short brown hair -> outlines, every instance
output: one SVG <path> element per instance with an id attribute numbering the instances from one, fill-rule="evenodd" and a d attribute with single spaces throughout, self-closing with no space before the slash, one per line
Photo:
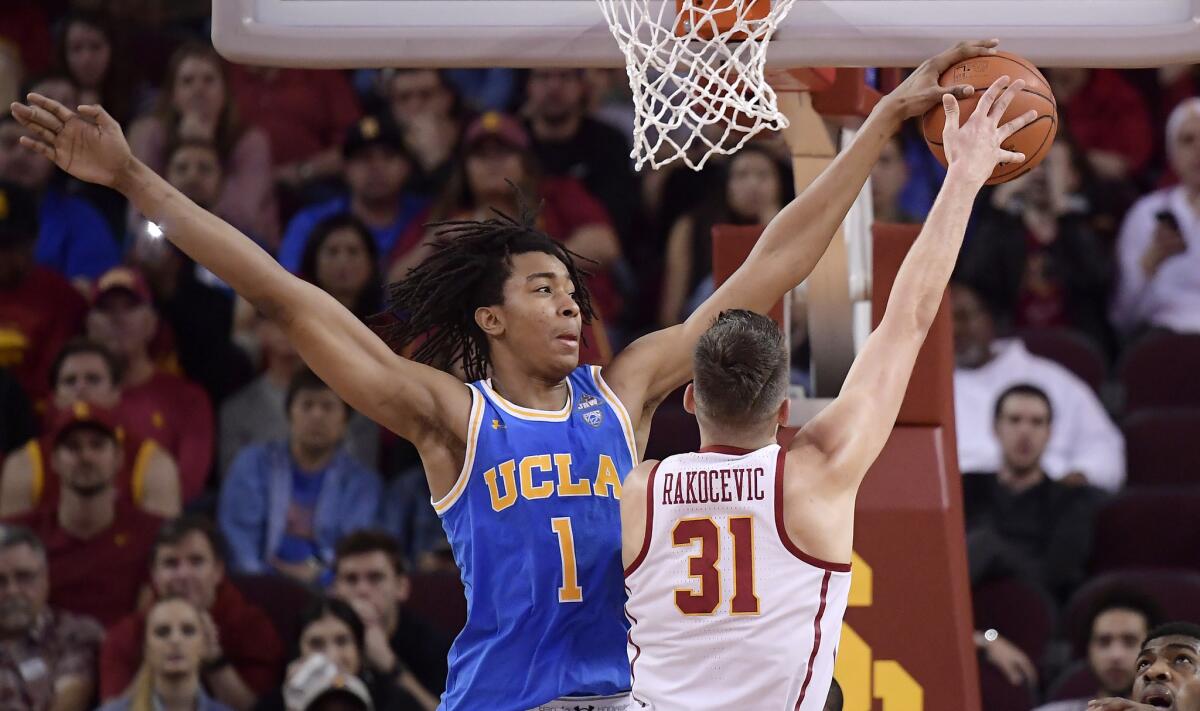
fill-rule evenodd
<path id="1" fill-rule="evenodd" d="M 699 339 L 693 356 L 694 388 L 698 411 L 719 424 L 737 427 L 757 424 L 772 417 L 786 396 L 789 382 L 789 360 L 782 333 L 773 320 L 766 316 L 742 309 L 722 311 L 714 323 Z"/>
<path id="2" fill-rule="evenodd" d="M 349 557 L 377 552 L 384 553 L 391 563 L 397 575 L 407 575 L 408 568 L 399 544 L 395 537 L 386 531 L 377 529 L 359 529 L 348 534 L 338 541 L 335 550 L 335 559 L 333 569 L 336 574 L 341 561 Z"/>

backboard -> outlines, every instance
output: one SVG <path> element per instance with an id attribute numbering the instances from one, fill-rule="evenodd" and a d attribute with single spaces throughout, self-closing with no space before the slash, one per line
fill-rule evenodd
<path id="1" fill-rule="evenodd" d="M 596 0 L 213 0 L 213 40 L 218 50 L 229 59 L 243 63 L 312 67 L 430 66 L 446 67 L 625 66 Z M 1200 61 L 1200 0 L 799 0 L 776 34 L 768 55 L 768 65 L 775 68 L 814 66 L 912 66 L 961 39 L 999 37 L 1005 49 L 1025 56 L 1041 66 L 1153 66 Z"/>

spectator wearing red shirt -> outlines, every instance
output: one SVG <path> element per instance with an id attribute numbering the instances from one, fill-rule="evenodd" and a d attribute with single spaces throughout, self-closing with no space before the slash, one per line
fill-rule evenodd
<path id="1" fill-rule="evenodd" d="M 194 499 L 204 488 L 213 461 L 214 431 L 212 406 L 206 392 L 190 380 L 158 368 L 150 357 L 149 347 L 159 325 L 149 288 L 140 273 L 127 267 L 116 267 L 100 277 L 93 293 L 92 308 L 87 318 L 88 337 L 101 343 L 118 357 L 124 369 L 120 410 L 121 419 L 136 433 L 156 440 L 172 454 L 179 466 L 182 496 L 185 503 Z"/>
<path id="2" fill-rule="evenodd" d="M 1149 109 L 1143 95 L 1114 69 L 1055 68 L 1046 72 L 1063 122 L 1070 127 L 1075 142 L 1085 153 L 1091 166 L 1100 177 L 1106 179 L 1137 180 L 1152 156 L 1156 138 Z"/>
<path id="3" fill-rule="evenodd" d="M 45 545 L 50 574 L 50 606 L 94 618 L 107 627 L 136 606 L 147 566 L 151 541 L 163 522 L 160 518 L 131 507 L 119 507 L 115 483 L 124 457 L 117 436 L 117 426 L 109 412 L 80 403 L 59 415 L 51 434 L 51 465 L 61 475 L 62 487 L 57 510 L 37 510 L 6 521 L 28 527 Z"/>
<path id="4" fill-rule="evenodd" d="M 230 72 L 230 86 L 243 120 L 265 130 L 270 140 L 270 150 L 277 183 L 295 190 L 314 180 L 336 176 L 341 168 L 340 143 L 345 132 L 361 115 L 356 96 L 347 78 L 339 71 L 276 68 L 233 65 Z"/>
<path id="5" fill-rule="evenodd" d="M 34 265 L 33 248 L 38 235 L 35 200 L 28 191 L 7 183 L 0 183 L 0 367 L 8 368 L 32 401 L 38 402 L 46 395 L 50 367 L 57 352 L 81 327 L 86 307 L 83 297 L 62 277 L 49 269 Z"/>
<path id="6" fill-rule="evenodd" d="M 216 627 L 217 647 L 206 660 L 200 679 L 212 697 L 238 711 L 252 708 L 257 697 L 271 690 L 278 683 L 285 653 L 281 642 L 270 620 L 263 611 L 249 603 L 225 575 L 225 545 L 220 533 L 210 521 L 200 516 L 189 515 L 166 523 L 157 535 L 151 555 L 151 580 L 155 594 L 160 597 L 182 597 L 194 605 Z M 118 697 L 127 690 L 140 668 L 145 624 L 145 613 L 137 612 L 127 616 L 110 629 L 103 644 L 100 667 L 100 697 L 106 701 Z"/>

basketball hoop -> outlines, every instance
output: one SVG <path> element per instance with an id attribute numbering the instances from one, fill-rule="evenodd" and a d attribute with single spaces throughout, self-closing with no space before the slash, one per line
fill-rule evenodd
<path id="1" fill-rule="evenodd" d="M 654 169 L 681 158 L 694 170 L 700 170 L 712 154 L 733 154 L 760 131 L 786 129 L 789 120 L 778 109 L 777 96 L 765 77 L 765 61 L 769 40 L 796 0 L 657 0 L 597 0 L 624 55 L 635 107 L 634 143 L 632 154 L 638 170 L 648 161 Z"/>

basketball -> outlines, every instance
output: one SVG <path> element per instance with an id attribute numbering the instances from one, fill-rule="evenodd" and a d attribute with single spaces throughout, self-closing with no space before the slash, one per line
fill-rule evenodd
<path id="1" fill-rule="evenodd" d="M 1010 53 L 999 52 L 995 55 L 971 58 L 953 65 L 940 76 L 940 84 L 944 86 L 970 84 L 976 91 L 970 98 L 960 99 L 960 122 L 965 123 L 974 111 L 978 99 L 998 77 L 1006 75 L 1013 80 L 1022 79 L 1025 83 L 1023 90 L 1010 104 L 1001 121 L 1005 123 L 1032 109 L 1037 112 L 1037 118 L 1011 136 L 1002 146 L 1006 150 L 1023 153 L 1027 158 L 1023 163 L 997 165 L 987 185 L 1003 183 L 1023 175 L 1038 165 L 1048 153 L 1056 134 L 1058 122 L 1056 103 L 1047 81 L 1033 64 L 1021 57 Z M 947 163 L 942 143 L 945 115 L 943 107 L 939 104 L 924 115 L 922 122 L 924 137 L 930 149 L 944 167 Z"/>

